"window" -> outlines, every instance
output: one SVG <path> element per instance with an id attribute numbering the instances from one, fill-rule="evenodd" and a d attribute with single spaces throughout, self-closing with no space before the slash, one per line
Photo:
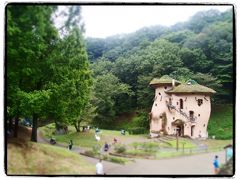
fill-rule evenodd
<path id="1" fill-rule="evenodd" d="M 194 121 L 194 111 L 189 111 L 189 113 L 190 121 Z"/>
<path id="2" fill-rule="evenodd" d="M 154 105 L 157 106 L 157 104 Z"/>
<path id="3" fill-rule="evenodd" d="M 183 109 L 183 99 L 180 99 L 180 109 Z"/>
<path id="4" fill-rule="evenodd" d="M 164 88 L 167 89 L 166 85 Z"/>
<path id="5" fill-rule="evenodd" d="M 201 106 L 203 103 L 203 99 L 199 99 L 197 100 L 198 102 L 198 106 Z"/>
<path id="6" fill-rule="evenodd" d="M 159 94 L 160 95 L 161 95 L 160 91 Z"/>

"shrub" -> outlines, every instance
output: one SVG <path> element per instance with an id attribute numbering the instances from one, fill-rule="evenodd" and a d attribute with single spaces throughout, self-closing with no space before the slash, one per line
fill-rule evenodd
<path id="1" fill-rule="evenodd" d="M 116 153 L 122 153 L 126 152 L 126 146 L 124 145 L 116 145 L 114 149 Z"/>
<path id="2" fill-rule="evenodd" d="M 112 163 L 113 162 L 121 164 L 125 164 L 125 161 L 121 158 L 115 157 L 111 157 L 110 155 L 109 159 Z"/>
<path id="3" fill-rule="evenodd" d="M 139 143 L 138 142 L 134 142 L 133 144 L 132 142 L 132 146 L 133 146 L 135 150 L 139 147 Z"/>
<path id="4" fill-rule="evenodd" d="M 143 142 L 142 147 L 145 152 L 156 152 L 157 151 L 159 146 L 157 145 L 159 144 L 151 143 L 144 143 Z"/>
<path id="5" fill-rule="evenodd" d="M 88 156 L 93 157 L 97 154 L 93 154 L 95 153 L 91 150 L 88 150 L 83 153 L 87 155 Z"/>
<path id="6" fill-rule="evenodd" d="M 96 145 L 92 147 L 92 151 L 95 155 L 100 154 L 101 146 L 98 144 L 96 144 Z"/>
<path id="7" fill-rule="evenodd" d="M 132 128 L 129 128 L 128 130 L 129 134 L 144 134 L 146 132 L 145 128 L 141 127 L 136 127 Z"/>

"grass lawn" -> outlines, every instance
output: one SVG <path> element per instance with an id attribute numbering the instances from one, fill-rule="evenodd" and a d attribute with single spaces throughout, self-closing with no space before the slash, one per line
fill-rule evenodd
<path id="1" fill-rule="evenodd" d="M 7 172 L 10 176 L 10 174 L 18 175 L 22 174 L 27 175 L 39 175 L 62 174 L 67 174 L 65 175 L 74 174 L 79 174 L 77 175 L 86 174 L 95 174 L 95 166 L 91 164 L 84 160 L 81 156 L 77 154 L 62 148 L 44 144 L 40 144 L 31 142 L 23 142 L 16 140 L 17 141 L 8 143 L 7 148 Z"/>
<path id="2" fill-rule="evenodd" d="M 190 148 L 188 149 L 193 148 L 197 147 L 196 146 L 195 144 L 191 143 L 192 142 L 187 139 L 185 139 L 179 138 L 178 142 L 178 146 L 179 148 L 183 148 L 184 145 L 184 148 Z M 176 148 L 177 146 L 176 140 L 170 140 L 167 142 L 171 144 L 171 147 Z"/>
<path id="3" fill-rule="evenodd" d="M 203 141 L 202 140 L 202 144 L 203 144 L 207 145 L 209 149 L 223 149 L 224 147 L 225 146 L 229 144 L 233 144 L 233 140 L 218 140 L 208 139 Z"/>
<path id="4" fill-rule="evenodd" d="M 233 141 L 229 140 L 211 140 L 211 139 L 199 141 L 199 143 L 208 146 L 208 150 L 195 151 L 197 145 L 189 139 L 179 137 L 179 151 L 175 151 L 176 147 L 176 140 L 174 139 L 164 140 L 168 142 L 166 143 L 152 139 L 148 139 L 146 135 L 129 135 L 128 132 L 125 136 L 121 135 L 120 131 L 110 130 L 106 130 L 100 129 L 100 135 L 101 139 L 99 143 L 95 139 L 95 130 L 93 129 L 87 132 L 81 132 L 77 133 L 73 127 L 69 127 L 69 133 L 64 135 L 54 135 L 58 143 L 63 143 L 67 144 L 71 138 L 73 141 L 74 145 L 86 148 L 89 152 L 93 150 L 93 147 L 96 147 L 96 144 L 103 148 L 104 143 L 107 142 L 112 145 L 114 137 L 118 139 L 118 143 L 116 144 L 121 144 L 125 146 L 126 150 L 123 154 L 129 155 L 142 158 L 150 158 L 148 157 L 162 158 L 179 156 L 183 155 L 183 143 L 184 145 L 184 155 L 190 155 L 188 154 L 207 152 L 214 151 L 218 151 L 224 149 L 222 148 Z M 51 123 L 50 125 L 40 128 L 44 136 L 49 138 L 52 136 L 52 132 L 54 132 L 54 127 Z M 120 159 L 115 159 L 110 156 L 108 157 L 112 158 L 114 162 L 115 160 L 124 163 L 126 163 Z M 111 152 L 115 152 L 113 146 L 110 148 Z M 171 151 L 168 150 L 169 147 Z"/>
<path id="5" fill-rule="evenodd" d="M 43 136 L 49 139 L 49 138 L 54 137 L 58 143 L 68 144 L 70 139 L 72 139 L 74 144 L 74 145 L 89 148 L 91 148 L 97 144 L 104 145 L 105 141 L 106 142 L 112 145 L 114 137 L 118 139 L 118 143 L 130 143 L 136 141 L 142 141 L 143 139 L 147 139 L 147 135 L 129 135 L 127 132 L 126 135 L 121 135 L 120 131 L 112 130 L 104 130 L 100 129 L 100 131 L 99 135 L 101 139 L 98 143 L 95 139 L 95 131 L 91 130 L 87 132 L 76 132 L 74 128 L 74 127 L 69 126 L 68 130 L 69 130 L 68 134 L 60 135 L 52 135 L 55 130 L 54 124 L 49 124 L 49 125 L 39 128 Z"/>

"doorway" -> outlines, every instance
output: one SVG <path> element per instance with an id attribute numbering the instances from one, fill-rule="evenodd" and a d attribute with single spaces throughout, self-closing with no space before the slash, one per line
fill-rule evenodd
<path id="1" fill-rule="evenodd" d="M 191 126 L 191 137 L 195 135 L 194 134 L 195 125 Z"/>
<path id="2" fill-rule="evenodd" d="M 177 124 L 176 129 L 177 136 L 183 136 L 184 134 L 184 130 L 182 125 L 178 125 Z"/>

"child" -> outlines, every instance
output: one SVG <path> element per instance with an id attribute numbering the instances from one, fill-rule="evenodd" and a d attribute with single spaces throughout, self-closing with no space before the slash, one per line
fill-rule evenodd
<path id="1" fill-rule="evenodd" d="M 213 163 L 214 167 L 214 171 L 216 175 L 219 171 L 219 165 L 218 156 L 216 155 Z"/>

